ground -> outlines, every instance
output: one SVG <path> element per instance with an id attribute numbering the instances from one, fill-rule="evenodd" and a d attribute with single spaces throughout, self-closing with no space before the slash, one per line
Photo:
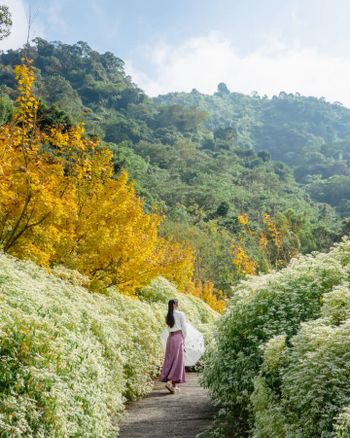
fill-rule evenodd
<path id="1" fill-rule="evenodd" d="M 199 386 L 198 373 L 186 373 L 187 382 L 181 386 L 181 392 L 174 395 L 169 393 L 164 387 L 164 383 L 156 382 L 153 392 L 140 401 L 127 404 L 126 414 L 122 423 L 119 438 L 195 438 L 197 434 L 205 430 L 210 424 L 215 411 L 205 390 Z"/>

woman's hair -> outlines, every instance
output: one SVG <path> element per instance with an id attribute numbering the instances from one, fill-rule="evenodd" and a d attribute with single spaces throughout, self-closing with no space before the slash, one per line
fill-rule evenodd
<path id="1" fill-rule="evenodd" d="M 178 300 L 176 299 L 170 299 L 168 303 L 168 312 L 166 316 L 166 324 L 171 328 L 173 327 L 175 323 L 174 314 L 174 306 L 178 304 Z"/>

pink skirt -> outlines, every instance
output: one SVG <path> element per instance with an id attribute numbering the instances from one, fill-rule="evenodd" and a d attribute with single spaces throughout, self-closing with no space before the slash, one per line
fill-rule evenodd
<path id="1" fill-rule="evenodd" d="M 160 381 L 165 382 L 170 380 L 177 383 L 184 383 L 185 381 L 184 349 L 184 341 L 182 331 L 178 331 L 176 332 L 170 332 L 167 341 L 166 348 L 165 357 L 160 378 Z"/>

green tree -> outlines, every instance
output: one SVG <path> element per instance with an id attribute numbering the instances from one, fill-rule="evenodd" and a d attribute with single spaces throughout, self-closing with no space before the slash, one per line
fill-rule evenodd
<path id="1" fill-rule="evenodd" d="M 0 5 L 0 40 L 1 40 L 10 35 L 12 25 L 12 21 L 11 14 L 7 5 Z"/>

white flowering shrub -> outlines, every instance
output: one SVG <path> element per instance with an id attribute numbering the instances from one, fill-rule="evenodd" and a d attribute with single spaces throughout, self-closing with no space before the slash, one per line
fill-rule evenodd
<path id="1" fill-rule="evenodd" d="M 335 437 L 338 438 L 348 438 L 350 435 L 350 406 L 348 406 L 343 409 L 336 419 L 335 428 Z"/>
<path id="2" fill-rule="evenodd" d="M 255 436 L 260 437 L 268 436 L 275 437 L 306 437 L 310 438 L 342 436 L 350 437 L 349 432 L 350 379 L 350 319 L 337 326 L 332 326 L 324 319 L 319 319 L 314 321 L 303 324 L 298 334 L 291 339 L 291 346 L 284 351 L 285 359 L 274 371 L 267 370 L 264 363 L 259 376 L 256 380 L 256 389 L 252 398 L 255 412 Z M 277 434 L 274 427 L 277 411 L 284 427 Z M 278 375 L 280 380 L 276 383 L 272 380 L 274 375 Z M 261 419 L 266 419 L 265 425 Z M 265 399 L 265 404 L 260 402 Z"/>
<path id="3" fill-rule="evenodd" d="M 79 286 L 88 287 L 90 282 L 90 281 L 89 277 L 80 273 L 79 271 L 70 269 L 63 265 L 56 265 L 56 266 L 52 268 L 52 273 L 56 276 L 64 280 L 68 281 L 74 285 Z"/>
<path id="4" fill-rule="evenodd" d="M 350 291 L 347 283 L 343 283 L 338 286 L 334 287 L 331 292 L 324 294 L 322 298 L 322 305 L 321 314 L 327 319 L 330 324 L 339 324 L 349 318 L 350 318 Z"/>
<path id="5" fill-rule="evenodd" d="M 323 317 L 322 321 L 342 321 L 347 315 L 347 295 L 341 288 L 349 279 L 350 244 L 346 239 L 327 254 L 313 254 L 293 260 L 288 267 L 278 272 L 251 278 L 242 283 L 236 288 L 228 310 L 219 322 L 215 342 L 206 354 L 203 382 L 220 408 L 220 414 L 214 436 L 246 436 L 256 423 L 255 436 L 264 437 L 274 437 L 285 436 L 284 421 L 286 413 L 279 403 L 281 397 L 282 383 L 286 378 L 285 369 L 290 370 L 290 384 L 287 389 L 292 395 L 292 388 L 302 391 L 307 388 L 306 381 L 296 383 L 296 375 L 292 375 L 292 366 L 289 362 L 296 363 L 296 359 L 287 354 L 285 349 L 289 346 L 291 338 L 297 334 L 302 323 Z M 308 438 L 315 435 L 298 435 L 299 431 L 296 427 L 288 437 L 302 436 Z M 334 408 L 331 415 L 321 424 L 328 424 L 329 418 L 339 412 Z M 323 329 L 319 328 L 327 340 L 326 331 L 331 330 L 328 325 Z M 332 290 L 337 292 L 337 298 L 328 295 Z M 330 304 L 332 300 L 338 304 L 337 310 Z M 327 303 L 328 309 L 322 310 L 322 303 Z M 301 361 L 303 352 L 301 348 L 298 352 Z M 347 401 L 344 396 L 344 406 L 350 405 Z M 323 327 L 319 320 L 316 327 Z M 299 401 L 306 397 L 306 391 Z M 295 408 L 296 417 L 300 412 Z M 329 360 L 334 356 L 329 352 Z M 268 341 L 267 348 L 263 348 Z"/>
<path id="6" fill-rule="evenodd" d="M 111 290 L 107 296 L 91 293 L 80 287 L 49 274 L 32 263 L 18 260 L 0 253 L 0 437 L 115 437 L 125 401 L 140 397 L 152 388 L 153 378 L 158 374 L 163 354 L 159 336 L 164 324 L 165 303 L 149 303 L 127 297 Z M 217 315 L 200 301 L 195 302 L 179 293 L 185 314 L 188 300 L 189 320 L 201 322 L 204 326 L 213 322 Z"/>

